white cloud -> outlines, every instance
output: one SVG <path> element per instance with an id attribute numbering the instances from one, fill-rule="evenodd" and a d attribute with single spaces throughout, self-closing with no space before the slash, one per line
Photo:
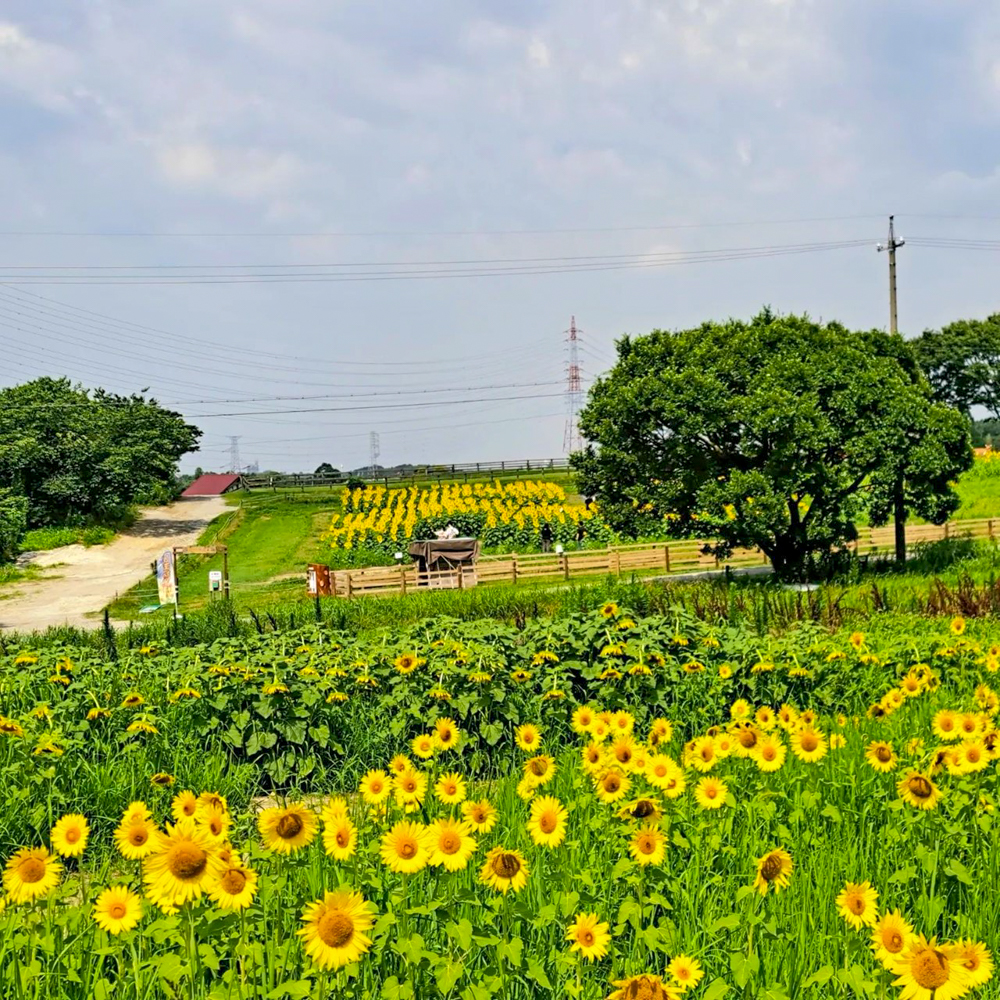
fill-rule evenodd
<path id="1" fill-rule="evenodd" d="M 527 46 L 527 56 L 530 63 L 537 68 L 544 69 L 548 69 L 551 65 L 551 54 L 549 48 L 544 41 L 538 38 L 533 38 Z"/>

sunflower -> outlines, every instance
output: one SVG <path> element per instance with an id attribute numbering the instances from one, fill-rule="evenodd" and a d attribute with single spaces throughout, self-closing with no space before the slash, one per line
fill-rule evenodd
<path id="1" fill-rule="evenodd" d="M 583 959 L 590 961 L 602 959 L 607 953 L 610 940 L 609 924 L 601 921 L 597 913 L 579 913 L 566 931 L 566 938 L 570 943 L 570 952 L 578 952 Z"/>
<path id="2" fill-rule="evenodd" d="M 868 764 L 877 771 L 886 773 L 894 769 L 898 761 L 891 742 L 881 741 L 873 741 L 866 748 L 865 757 Z"/>
<path id="3" fill-rule="evenodd" d="M 749 702 L 744 699 L 738 699 L 732 703 L 729 710 L 731 720 L 735 722 L 741 722 L 750 718 L 753 713 L 753 709 Z"/>
<path id="4" fill-rule="evenodd" d="M 199 806 L 206 806 L 215 807 L 225 812 L 228 812 L 228 803 L 226 797 L 218 793 L 205 791 L 201 793 L 198 797 Z"/>
<path id="5" fill-rule="evenodd" d="M 498 846 L 490 851 L 480 872 L 480 880 L 494 889 L 505 894 L 509 891 L 519 892 L 524 886 L 530 873 L 525 858 L 517 851 Z"/>
<path id="6" fill-rule="evenodd" d="M 890 962 L 904 951 L 908 945 L 913 935 L 913 927 L 903 917 L 899 910 L 885 913 L 875 924 L 872 933 L 871 946 L 878 960 L 888 967 Z"/>
<path id="7" fill-rule="evenodd" d="M 518 747 L 525 752 L 534 752 L 541 746 L 542 740 L 540 729 L 535 725 L 531 723 L 525 723 L 517 728 L 516 733 L 516 742 Z"/>
<path id="8" fill-rule="evenodd" d="M 916 808 L 927 810 L 934 808 L 941 796 L 941 792 L 938 786 L 928 777 L 916 770 L 911 770 L 897 784 L 897 790 L 900 797 L 909 805 Z"/>
<path id="9" fill-rule="evenodd" d="M 123 700 L 120 707 L 127 708 L 135 708 L 144 704 L 145 700 L 143 696 L 136 692 L 130 692 Z"/>
<path id="10" fill-rule="evenodd" d="M 384 770 L 374 769 L 368 771 L 361 780 L 359 790 L 363 800 L 367 804 L 373 806 L 382 804 L 388 797 L 391 791 L 391 786 L 389 776 Z"/>
<path id="11" fill-rule="evenodd" d="M 969 712 L 963 712 L 958 720 L 958 725 L 959 735 L 965 737 L 977 736 L 982 730 L 983 726 L 981 718 L 977 713 Z"/>
<path id="12" fill-rule="evenodd" d="M 960 738 L 961 734 L 958 725 L 958 715 L 950 709 L 943 709 L 934 714 L 932 721 L 932 730 L 939 739 L 946 740 L 954 740 Z"/>
<path id="13" fill-rule="evenodd" d="M 829 743 L 830 749 L 841 749 L 847 746 L 847 742 L 845 736 L 840 733 L 832 733 L 829 738 Z"/>
<path id="14" fill-rule="evenodd" d="M 956 1000 L 971 989 L 969 973 L 953 946 L 937 944 L 936 939 L 927 940 L 922 934 L 913 937 L 905 950 L 891 961 L 891 970 L 897 977 L 893 985 L 900 987 L 902 1000 Z"/>
<path id="15" fill-rule="evenodd" d="M 150 780 L 153 785 L 157 787 L 168 787 L 174 784 L 176 780 L 174 776 L 166 772 L 157 772 L 151 776 Z"/>
<path id="16" fill-rule="evenodd" d="M 532 675 L 530 671 L 522 669 L 516 669 L 509 674 L 511 678 L 515 683 L 522 684 L 530 680 Z"/>
<path id="17" fill-rule="evenodd" d="M 641 974 L 612 982 L 616 989 L 608 996 L 607 1000 L 677 1000 L 681 993 L 679 988 L 665 984 L 659 975 Z"/>
<path id="18" fill-rule="evenodd" d="M 983 770 L 989 766 L 991 755 L 983 741 L 978 739 L 969 739 L 962 742 L 957 751 L 961 773 L 966 774 L 974 773 Z"/>
<path id="19" fill-rule="evenodd" d="M 129 931 L 137 926 L 142 917 L 142 900 L 126 886 L 113 886 L 101 892 L 95 901 L 93 909 L 93 919 L 101 929 L 113 935 Z"/>
<path id="20" fill-rule="evenodd" d="M 342 861 L 348 860 L 355 854 L 357 845 L 357 830 L 351 820 L 345 815 L 332 815 L 325 819 L 323 835 L 323 843 L 326 853 L 335 860 Z"/>
<path id="21" fill-rule="evenodd" d="M 411 768 L 395 776 L 393 783 L 395 791 L 396 804 L 408 811 L 414 811 L 422 804 L 426 796 L 428 783 L 428 777 L 422 772 Z"/>
<path id="22" fill-rule="evenodd" d="M 411 750 L 414 755 L 422 759 L 426 760 L 432 757 L 438 748 L 437 741 L 433 733 L 426 733 L 415 736 L 411 742 Z"/>
<path id="23" fill-rule="evenodd" d="M 657 788 L 663 789 L 678 768 L 672 758 L 665 754 L 659 753 L 652 756 L 648 759 L 645 775 L 648 782 Z"/>
<path id="24" fill-rule="evenodd" d="M 321 811 L 320 817 L 323 823 L 335 823 L 343 819 L 348 818 L 349 812 L 348 803 L 344 797 L 335 795 L 330 798 L 324 805 Z"/>
<path id="25" fill-rule="evenodd" d="M 666 846 L 665 836 L 655 823 L 646 824 L 634 833 L 629 842 L 629 852 L 637 864 L 641 866 L 661 864 L 665 856 Z"/>
<path id="26" fill-rule="evenodd" d="M 601 616 L 607 619 L 617 617 L 619 613 L 618 605 L 614 602 L 609 601 L 603 604 L 600 609 Z"/>
<path id="27" fill-rule="evenodd" d="M 147 895 L 154 903 L 162 908 L 178 907 L 201 896 L 209 882 L 218 874 L 222 864 L 217 855 L 217 845 L 206 831 L 191 820 L 185 819 L 172 826 L 168 825 L 166 833 L 159 836 L 155 851 L 146 859 L 143 875 Z"/>
<path id="28" fill-rule="evenodd" d="M 605 750 L 601 744 L 592 741 L 581 749 L 581 756 L 583 769 L 592 776 L 603 772 L 607 766 L 607 755 Z"/>
<path id="29" fill-rule="evenodd" d="M 983 943 L 970 940 L 961 940 L 953 945 L 955 959 L 960 962 L 968 974 L 969 986 L 974 989 L 986 983 L 992 977 L 994 966 L 992 955 L 987 947 Z"/>
<path id="30" fill-rule="evenodd" d="M 950 623 L 950 630 L 953 635 L 962 635 L 965 631 L 966 624 L 965 619 L 959 616 L 955 616 Z"/>
<path id="31" fill-rule="evenodd" d="M 444 717 L 436 720 L 434 728 L 434 734 L 440 749 L 443 750 L 455 749 L 459 744 L 461 740 L 461 732 L 453 719 Z"/>
<path id="32" fill-rule="evenodd" d="M 668 744 L 672 741 L 674 731 L 672 723 L 668 719 L 661 717 L 657 717 L 651 722 L 649 731 L 648 742 L 651 747 L 659 747 L 663 745 Z"/>
<path id="33" fill-rule="evenodd" d="M 556 767 L 554 759 L 550 755 L 540 754 L 526 760 L 524 764 L 524 776 L 537 787 L 541 787 L 549 783 L 555 775 Z"/>
<path id="34" fill-rule="evenodd" d="M 787 748 L 778 734 L 770 733 L 760 739 L 751 755 L 759 770 L 763 772 L 773 772 L 779 770 L 784 764 L 787 754 Z"/>
<path id="35" fill-rule="evenodd" d="M 485 798 L 478 801 L 467 801 L 462 804 L 461 812 L 474 831 L 478 833 L 488 833 L 493 829 L 498 820 L 498 814 L 496 808 Z"/>
<path id="36" fill-rule="evenodd" d="M 398 822 L 382 836 L 380 854 L 382 862 L 394 872 L 402 874 L 412 874 L 424 868 L 430 861 L 430 847 L 427 834 L 427 828 L 421 824 L 403 820 Z"/>
<path id="37" fill-rule="evenodd" d="M 703 977 L 704 972 L 698 960 L 683 954 L 680 954 L 673 958 L 666 969 L 683 992 L 695 988 Z"/>
<path id="38" fill-rule="evenodd" d="M 397 754 L 390 762 L 389 769 L 393 774 L 398 775 L 408 770 L 413 770 L 413 765 L 409 757 L 403 754 Z"/>
<path id="39" fill-rule="evenodd" d="M 45 847 L 39 848 L 22 848 L 11 857 L 4 870 L 2 880 L 10 902 L 17 903 L 32 902 L 49 894 L 59 883 L 62 867 L 57 857 L 51 854 Z"/>
<path id="40" fill-rule="evenodd" d="M 763 737 L 763 733 L 755 725 L 740 723 L 734 726 L 733 731 L 736 741 L 734 748 L 736 755 L 743 757 L 749 757 Z"/>
<path id="41" fill-rule="evenodd" d="M 581 735 L 588 732 L 593 724 L 596 715 L 591 707 L 583 705 L 576 708 L 573 713 L 571 720 L 571 725 L 574 731 Z"/>
<path id="42" fill-rule="evenodd" d="M 616 802 L 625 797 L 630 787 L 630 779 L 617 768 L 611 768 L 597 779 L 595 791 L 600 801 L 609 804 Z"/>
<path id="43" fill-rule="evenodd" d="M 798 759 L 806 763 L 813 763 L 818 761 L 827 753 L 828 745 L 824 736 L 816 730 L 809 728 L 802 728 L 791 734 L 790 739 L 792 751 Z"/>
<path id="44" fill-rule="evenodd" d="M 863 633 L 855 631 L 857 632 L 852 633 L 849 639 L 850 644 L 857 652 L 865 645 L 865 637 Z"/>
<path id="45" fill-rule="evenodd" d="M 239 858 L 235 855 L 222 865 L 208 884 L 208 897 L 222 909 L 235 910 L 243 910 L 251 904 L 257 891 L 257 873 L 244 867 Z"/>
<path id="46" fill-rule="evenodd" d="M 307 904 L 302 919 L 306 925 L 296 933 L 304 938 L 306 954 L 323 969 L 336 969 L 360 959 L 372 945 L 367 933 L 374 923 L 372 908 L 359 893 L 347 890 L 335 892 L 327 892 L 323 899 Z"/>
<path id="47" fill-rule="evenodd" d="M 615 737 L 611 743 L 609 749 L 610 754 L 614 759 L 618 766 L 627 771 L 631 769 L 632 761 L 637 749 L 637 745 L 631 734 L 625 733 Z"/>
<path id="48" fill-rule="evenodd" d="M 171 802 L 171 812 L 174 819 L 178 821 L 187 818 L 193 818 L 197 812 L 199 803 L 197 797 L 190 791 L 185 790 L 176 795 Z"/>
<path id="49" fill-rule="evenodd" d="M 58 854 L 64 857 L 72 857 L 81 855 L 86 847 L 90 831 L 88 823 L 85 817 L 79 814 L 66 814 L 58 821 L 51 830 L 50 839 L 53 847 Z"/>
<path id="50" fill-rule="evenodd" d="M 878 891 L 867 881 L 862 883 L 846 882 L 843 889 L 836 898 L 836 902 L 840 916 L 855 930 L 859 930 L 865 926 L 874 927 L 878 918 L 878 910 L 877 905 Z"/>
<path id="51" fill-rule="evenodd" d="M 793 861 L 789 853 L 782 849 L 774 849 L 758 859 L 756 878 L 752 886 L 764 896 L 772 886 L 775 892 L 787 887 L 790 881 L 790 876 L 793 869 Z"/>
<path id="52" fill-rule="evenodd" d="M 720 809 L 725 803 L 728 792 L 728 787 L 721 779 L 709 776 L 701 779 L 695 787 L 694 794 L 698 806 L 704 810 Z"/>
<path id="53" fill-rule="evenodd" d="M 799 714 L 795 707 L 787 703 L 783 703 L 779 709 L 777 715 L 777 719 L 779 726 L 789 732 L 793 731 L 797 726 L 799 718 Z"/>
<path id="54" fill-rule="evenodd" d="M 429 864 L 443 867 L 448 871 L 454 872 L 465 868 L 478 846 L 476 839 L 471 834 L 471 827 L 468 822 L 447 818 L 439 818 L 427 827 L 427 837 L 431 853 Z"/>
<path id="55" fill-rule="evenodd" d="M 195 819 L 196 823 L 208 832 L 213 839 L 217 841 L 227 839 L 229 831 L 232 825 L 232 820 L 230 814 L 216 806 L 201 804 L 196 813 Z"/>
<path id="56" fill-rule="evenodd" d="M 565 840 L 568 812 L 557 798 L 550 796 L 545 796 L 532 801 L 527 827 L 528 833 L 536 845 L 552 848 L 559 846 Z"/>
<path id="57" fill-rule="evenodd" d="M 658 822 L 662 817 L 662 811 L 658 802 L 652 798 L 644 796 L 635 799 L 626 804 L 618 813 L 619 818 L 626 820 L 637 820 L 653 822 Z"/>
<path id="58" fill-rule="evenodd" d="M 456 771 L 441 775 L 435 786 L 435 793 L 437 797 L 443 804 L 450 805 L 460 804 L 466 797 L 467 791 L 465 781 Z"/>
<path id="59" fill-rule="evenodd" d="M 118 850 L 127 860 L 142 860 L 157 849 L 159 832 L 156 824 L 147 818 L 134 818 L 129 822 L 122 821 L 117 828 L 114 835 L 115 844 Z"/>
<path id="60" fill-rule="evenodd" d="M 534 798 L 538 788 L 537 783 L 533 780 L 529 774 L 525 774 L 518 783 L 515 790 L 519 798 L 526 802 Z"/>
<path id="61" fill-rule="evenodd" d="M 703 772 L 710 771 L 716 764 L 719 758 L 714 739 L 708 735 L 696 739 L 691 742 L 689 751 L 686 755 L 686 761 L 697 770 Z"/>
<path id="62" fill-rule="evenodd" d="M 258 817 L 258 828 L 267 849 L 279 853 L 290 854 L 308 845 L 316 835 L 317 823 L 316 816 L 301 803 L 293 803 L 285 807 L 274 807 L 263 810 Z"/>

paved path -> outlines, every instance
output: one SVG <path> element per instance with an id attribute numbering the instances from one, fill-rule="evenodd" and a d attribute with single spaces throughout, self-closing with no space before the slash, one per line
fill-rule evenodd
<path id="1" fill-rule="evenodd" d="M 0 592 L 0 628 L 25 632 L 66 624 L 81 627 L 95 627 L 96 621 L 87 614 L 98 611 L 150 574 L 150 564 L 168 547 L 194 544 L 205 527 L 228 508 L 223 497 L 204 497 L 180 500 L 166 507 L 143 509 L 134 525 L 109 544 L 89 547 L 73 545 L 22 557 L 23 561 L 42 568 L 51 567 L 42 579 L 16 583 Z M 4 600 L 7 593 L 16 595 Z"/>

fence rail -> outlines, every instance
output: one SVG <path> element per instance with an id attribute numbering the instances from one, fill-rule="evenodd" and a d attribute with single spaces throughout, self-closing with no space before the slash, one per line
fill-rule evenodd
<path id="1" fill-rule="evenodd" d="M 360 479 L 367 483 L 390 484 L 432 479 L 467 480 L 485 475 L 525 475 L 570 469 L 569 460 L 565 458 L 487 462 L 419 465 L 402 469 L 392 469 L 343 474 L 318 473 L 250 474 L 241 476 L 240 487 L 247 490 L 284 488 L 333 487 L 345 484 L 350 479 Z"/>
<path id="2" fill-rule="evenodd" d="M 768 565 L 768 560 L 759 549 L 737 549 L 724 561 L 704 551 L 711 541 L 688 539 L 653 544 L 643 543 L 552 553 L 490 555 L 481 557 L 472 569 L 426 573 L 419 573 L 413 564 L 331 571 L 332 592 L 337 597 L 400 595 L 419 589 L 464 589 L 486 584 L 568 580 L 589 576 L 647 572 L 665 575 L 696 572 L 716 569 Z M 943 525 L 910 525 L 907 530 L 908 545 L 941 540 L 951 537 L 995 538 L 994 529 L 1000 530 L 1000 519 L 975 519 L 949 522 Z M 891 550 L 894 545 L 894 527 L 865 528 L 847 548 L 861 556 Z"/>

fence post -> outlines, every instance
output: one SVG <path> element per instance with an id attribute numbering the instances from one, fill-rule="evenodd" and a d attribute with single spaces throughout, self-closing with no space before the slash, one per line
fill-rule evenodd
<path id="1" fill-rule="evenodd" d="M 993 519 L 989 519 L 988 524 L 988 536 L 992 541 L 994 538 L 994 526 Z"/>
<path id="2" fill-rule="evenodd" d="M 621 573 L 620 560 L 620 553 L 618 550 L 614 550 L 615 572 L 620 578 Z"/>
<path id="3" fill-rule="evenodd" d="M 407 592 L 406 581 L 406 572 L 404 564 L 400 561 L 399 565 L 400 573 L 400 586 L 402 595 L 405 596 Z"/>
<path id="4" fill-rule="evenodd" d="M 670 558 L 669 545 L 665 543 L 664 548 L 664 568 L 666 573 L 670 573 Z"/>
<path id="5" fill-rule="evenodd" d="M 349 569 L 346 573 L 347 582 L 346 591 L 346 595 L 348 599 L 352 598 L 353 594 L 353 588 L 352 573 Z"/>
<path id="6" fill-rule="evenodd" d="M 568 581 L 570 577 L 569 563 L 568 558 L 568 554 L 564 552 L 561 557 L 563 563 L 564 579 Z"/>
<path id="7" fill-rule="evenodd" d="M 946 521 L 944 525 L 944 532 L 943 537 L 946 541 L 949 537 L 949 522 Z"/>
<path id="8" fill-rule="evenodd" d="M 518 582 L 517 556 L 515 552 L 511 558 L 512 583 L 516 585 Z"/>

